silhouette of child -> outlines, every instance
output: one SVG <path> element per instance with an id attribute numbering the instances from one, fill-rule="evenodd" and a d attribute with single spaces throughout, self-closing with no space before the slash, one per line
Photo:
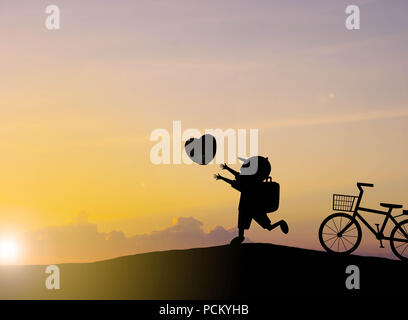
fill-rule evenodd
<path id="1" fill-rule="evenodd" d="M 219 174 L 214 175 L 215 180 L 222 180 L 230 184 L 235 189 L 241 192 L 239 207 L 238 225 L 239 235 L 231 241 L 231 244 L 240 244 L 245 240 L 244 233 L 245 229 L 249 229 L 253 218 L 261 227 L 270 231 L 279 226 L 284 234 L 288 234 L 289 229 L 287 224 L 283 219 L 276 223 L 272 224 L 264 209 L 260 200 L 260 196 L 262 196 L 261 187 L 262 182 L 267 179 L 271 171 L 271 167 L 267 158 L 258 156 L 247 159 L 239 159 L 244 161 L 239 173 L 232 169 L 225 164 L 221 164 L 221 168 L 229 172 L 235 176 L 235 181 L 224 177 Z M 250 168 L 256 168 L 255 172 L 250 172 Z"/>

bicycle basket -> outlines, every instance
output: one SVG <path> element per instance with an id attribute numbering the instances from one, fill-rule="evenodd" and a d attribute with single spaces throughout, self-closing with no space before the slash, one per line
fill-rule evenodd
<path id="1" fill-rule="evenodd" d="M 356 198 L 359 198 L 355 196 L 337 194 L 333 194 L 333 210 L 335 210 L 351 212 L 353 211 L 353 206 Z"/>

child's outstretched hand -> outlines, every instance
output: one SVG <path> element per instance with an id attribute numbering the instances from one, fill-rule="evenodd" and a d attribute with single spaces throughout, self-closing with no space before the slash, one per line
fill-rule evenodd
<path id="1" fill-rule="evenodd" d="M 223 169 L 223 170 L 228 168 L 228 165 L 225 163 L 221 164 L 220 165 L 221 169 Z"/>
<path id="2" fill-rule="evenodd" d="M 214 178 L 217 180 L 219 180 L 221 177 L 221 175 L 219 174 L 214 174 Z"/>

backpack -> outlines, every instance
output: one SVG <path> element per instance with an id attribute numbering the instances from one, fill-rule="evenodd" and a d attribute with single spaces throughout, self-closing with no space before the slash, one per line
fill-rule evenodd
<path id="1" fill-rule="evenodd" d="M 272 181 L 272 177 L 267 177 L 266 181 L 262 182 L 262 186 L 261 188 L 262 192 L 261 196 L 264 212 L 271 213 L 269 212 L 274 212 L 279 209 L 280 193 L 280 187 L 279 183 Z"/>

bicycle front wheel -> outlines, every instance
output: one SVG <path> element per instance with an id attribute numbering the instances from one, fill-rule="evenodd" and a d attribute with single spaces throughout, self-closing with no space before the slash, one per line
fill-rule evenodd
<path id="1" fill-rule="evenodd" d="M 402 260 L 408 260 L 408 220 L 404 220 L 395 226 L 390 235 L 390 245 L 393 252 L 396 256 Z"/>
<path id="2" fill-rule="evenodd" d="M 319 239 L 323 248 L 328 252 L 344 255 L 348 255 L 357 249 L 361 241 L 362 233 L 359 223 L 350 215 L 343 213 L 336 213 L 327 217 L 322 223 L 319 229 Z"/>

